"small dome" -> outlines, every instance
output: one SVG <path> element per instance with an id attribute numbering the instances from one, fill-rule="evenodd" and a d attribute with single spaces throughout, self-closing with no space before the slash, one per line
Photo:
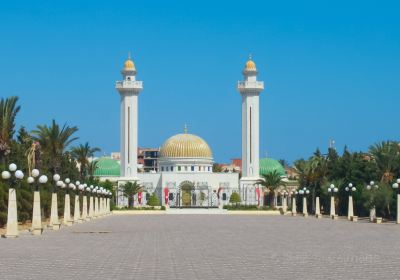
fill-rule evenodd
<path id="1" fill-rule="evenodd" d="M 165 158 L 203 158 L 212 159 L 212 152 L 210 148 L 206 142 L 201 138 L 192 134 L 184 133 L 182 134 L 178 134 L 171 137 L 165 141 L 160 150 L 160 157 Z"/>
<path id="2" fill-rule="evenodd" d="M 103 157 L 96 160 L 97 164 L 97 167 L 95 171 L 94 176 L 120 176 L 120 164 L 118 161 L 111 158 L 105 157 Z"/>
<path id="3" fill-rule="evenodd" d="M 259 166 L 260 170 L 259 171 L 260 175 L 266 175 L 271 173 L 275 171 L 281 176 L 285 176 L 286 174 L 285 170 L 281 164 L 277 160 L 270 158 L 263 158 L 259 160 Z"/>
<path id="4" fill-rule="evenodd" d="M 246 63 L 245 68 L 246 71 L 256 71 L 256 65 L 254 61 L 250 58 Z"/>
<path id="5" fill-rule="evenodd" d="M 133 61 L 129 58 L 125 61 L 124 66 L 124 70 L 127 71 L 135 71 L 135 66 Z"/>

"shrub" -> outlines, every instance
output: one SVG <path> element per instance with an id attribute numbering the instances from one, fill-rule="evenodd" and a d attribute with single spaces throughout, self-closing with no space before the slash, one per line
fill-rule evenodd
<path id="1" fill-rule="evenodd" d="M 150 197 L 147 203 L 147 205 L 152 206 L 160 206 L 160 203 L 158 197 L 157 197 L 155 192 L 153 192 Z"/>
<path id="2" fill-rule="evenodd" d="M 233 192 L 230 197 L 230 198 L 229 202 L 231 203 L 235 203 L 237 206 L 241 201 L 240 195 L 236 192 Z"/>

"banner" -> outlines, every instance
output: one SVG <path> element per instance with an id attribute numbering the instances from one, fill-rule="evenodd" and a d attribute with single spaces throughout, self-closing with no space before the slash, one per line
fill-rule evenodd
<path id="1" fill-rule="evenodd" d="M 164 190 L 165 204 L 166 205 L 168 205 L 168 201 L 169 191 L 168 187 L 165 187 Z"/>
<path id="2" fill-rule="evenodd" d="M 142 205 L 142 192 L 139 192 L 138 195 L 138 201 L 139 205 Z"/>
<path id="3" fill-rule="evenodd" d="M 258 206 L 260 206 L 260 189 L 258 188 L 256 188 L 257 199 L 258 201 Z"/>

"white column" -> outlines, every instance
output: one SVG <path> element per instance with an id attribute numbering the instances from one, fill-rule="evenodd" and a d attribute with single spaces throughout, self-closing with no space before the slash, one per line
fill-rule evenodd
<path id="1" fill-rule="evenodd" d="M 82 222 L 80 220 L 80 210 L 79 199 L 79 195 L 77 194 L 75 194 L 75 198 L 74 213 L 74 223 L 78 223 Z"/>
<path id="2" fill-rule="evenodd" d="M 282 209 L 283 207 L 283 213 L 286 213 L 287 211 L 287 200 L 286 196 L 283 196 L 283 204 Z"/>
<path id="3" fill-rule="evenodd" d="M 334 195 L 331 195 L 330 200 L 330 216 L 332 217 L 336 216 L 335 211 L 335 199 Z"/>
<path id="4" fill-rule="evenodd" d="M 237 88 L 242 97 L 242 177 L 240 181 L 240 189 L 243 189 L 249 195 L 248 189 L 252 189 L 259 178 L 259 95 L 264 88 L 263 82 L 257 80 L 257 72 L 255 64 L 250 57 L 246 64 L 243 73 L 244 81 L 238 81 Z M 250 199 L 250 195 L 248 199 L 247 197 L 242 197 L 244 205 L 248 205 L 257 204 L 257 199 Z"/>
<path id="5" fill-rule="evenodd" d="M 101 216 L 100 209 L 100 198 L 98 197 L 96 197 L 96 204 L 97 216 Z"/>
<path id="6" fill-rule="evenodd" d="M 93 197 L 93 206 L 94 204 L 93 211 L 94 209 L 93 213 L 93 217 L 97 217 L 98 215 L 98 210 L 97 197 L 95 197 L 97 196 Z"/>
<path id="7" fill-rule="evenodd" d="M 87 202 L 87 195 L 83 194 L 82 207 L 82 214 L 81 219 L 84 221 L 88 220 L 87 215 L 88 211 Z"/>
<path id="8" fill-rule="evenodd" d="M 305 217 L 308 216 L 307 203 L 307 199 L 305 195 L 303 197 L 303 214 Z"/>
<path id="9" fill-rule="evenodd" d="M 71 226 L 73 222 L 72 220 L 71 222 L 71 218 L 70 201 L 70 197 L 69 193 L 66 193 L 65 195 L 64 212 L 64 217 L 63 224 L 67 226 Z"/>
<path id="10" fill-rule="evenodd" d="M 8 206 L 7 221 L 6 237 L 18 237 L 19 234 L 18 229 L 17 211 L 16 190 L 15 188 L 9 188 L 8 202 Z"/>
<path id="11" fill-rule="evenodd" d="M 370 211 L 370 222 L 374 222 L 376 218 L 376 210 L 375 206 L 371 208 Z"/>
<path id="12" fill-rule="evenodd" d="M 316 207 L 315 213 L 318 218 L 320 214 L 321 214 L 320 211 L 320 200 L 318 196 L 316 198 L 316 203 L 315 207 Z"/>
<path id="13" fill-rule="evenodd" d="M 399 224 L 400 224 L 400 194 L 397 194 L 397 212 L 396 223 Z"/>
<path id="14" fill-rule="evenodd" d="M 60 228 L 60 224 L 58 214 L 58 208 L 57 193 L 53 191 L 52 195 L 51 208 L 51 212 L 49 226 L 51 228 L 54 230 L 58 230 Z"/>
<path id="15" fill-rule="evenodd" d="M 296 195 L 293 195 L 292 204 L 292 214 L 293 216 L 297 214 L 297 210 L 296 199 Z"/>
<path id="16" fill-rule="evenodd" d="M 136 69 L 134 63 L 129 57 L 124 66 L 121 72 L 123 77 L 123 81 L 117 81 L 116 86 L 121 98 L 120 103 L 120 145 L 121 167 L 121 177 L 137 178 L 137 157 L 138 135 L 138 95 L 143 88 L 142 81 L 136 81 Z"/>
<path id="17" fill-rule="evenodd" d="M 33 235 L 41 235 L 42 233 L 43 227 L 42 229 L 41 213 L 40 194 L 40 192 L 38 191 L 34 191 L 33 211 L 32 222 L 32 226 L 31 231 Z"/>
<path id="18" fill-rule="evenodd" d="M 353 199 L 352 195 L 349 195 L 348 202 L 348 220 L 350 220 L 353 215 L 354 217 L 353 208 Z"/>
<path id="19" fill-rule="evenodd" d="M 93 197 L 94 196 L 90 195 L 89 200 L 89 213 L 88 218 L 91 219 L 94 217 L 94 206 Z"/>

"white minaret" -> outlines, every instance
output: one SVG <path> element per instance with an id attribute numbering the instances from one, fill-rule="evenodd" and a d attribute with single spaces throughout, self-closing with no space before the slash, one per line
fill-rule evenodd
<path id="1" fill-rule="evenodd" d="M 257 200 L 254 183 L 259 179 L 259 94 L 264 88 L 264 83 L 261 81 L 257 81 L 257 68 L 250 55 L 243 71 L 244 81 L 239 81 L 237 87 L 242 97 L 242 177 L 240 183 L 240 191 L 242 200 L 247 204 L 254 204 Z"/>
<path id="2" fill-rule="evenodd" d="M 128 178 L 137 179 L 137 158 L 138 136 L 138 96 L 143 87 L 142 81 L 136 81 L 136 71 L 135 66 L 129 55 L 128 60 L 124 63 L 124 67 L 121 72 L 123 77 L 123 81 L 116 81 L 116 88 L 121 96 L 120 105 L 120 145 L 121 167 L 121 172 L 120 176 Z"/>

